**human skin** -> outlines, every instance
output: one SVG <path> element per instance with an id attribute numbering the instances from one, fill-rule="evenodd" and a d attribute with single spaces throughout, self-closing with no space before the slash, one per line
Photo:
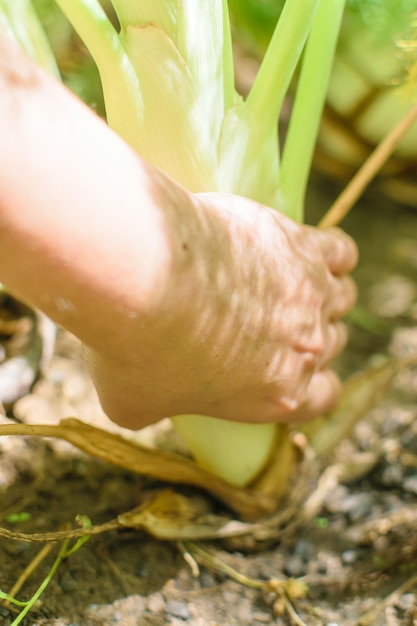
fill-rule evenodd
<path id="1" fill-rule="evenodd" d="M 356 288 L 348 273 L 356 264 L 357 252 L 354 242 L 338 228 L 324 231 L 297 224 L 277 212 L 240 197 L 220 193 L 192 194 L 145 162 L 84 105 L 8 43 L 0 42 L 0 280 L 12 294 L 40 310 L 80 338 L 101 403 L 109 418 L 133 430 L 170 415 L 191 413 L 249 422 L 296 421 L 327 411 L 338 400 L 340 381 L 328 365 L 346 344 L 346 329 L 341 320 L 355 302 Z"/>

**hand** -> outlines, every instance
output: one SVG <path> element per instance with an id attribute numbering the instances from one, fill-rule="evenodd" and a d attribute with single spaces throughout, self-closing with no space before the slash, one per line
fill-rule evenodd
<path id="1" fill-rule="evenodd" d="M 0 125 L 0 280 L 13 294 L 41 310 L 82 339 L 99 396 L 110 418 L 133 430 L 172 414 L 197 413 L 241 421 L 294 421 L 324 412 L 336 402 L 341 384 L 328 365 L 346 343 L 346 329 L 339 320 L 355 302 L 355 284 L 345 275 L 357 262 L 355 243 L 339 230 L 323 231 L 298 225 L 278 213 L 242 198 L 224 194 L 192 195 L 140 159 L 87 108 L 18 51 L 2 47 Z"/>
<path id="2" fill-rule="evenodd" d="M 355 283 L 346 275 L 357 263 L 357 250 L 353 241 L 339 229 L 324 231 L 297 224 L 280 214 L 242 198 L 220 194 L 193 196 L 188 216 L 181 216 L 179 225 L 175 207 L 170 220 L 171 237 L 176 241 L 173 252 L 178 258 L 153 322 L 148 325 L 145 339 L 134 321 L 126 326 L 125 347 L 113 346 L 112 352 L 87 351 L 95 382 L 105 409 L 112 418 L 131 429 L 172 414 L 196 413 L 249 422 L 287 421 L 292 422 L 318 415 L 332 408 L 338 399 L 341 387 L 338 377 L 328 366 L 344 347 L 347 338 L 346 327 L 339 319 L 349 311 L 356 298 Z"/>

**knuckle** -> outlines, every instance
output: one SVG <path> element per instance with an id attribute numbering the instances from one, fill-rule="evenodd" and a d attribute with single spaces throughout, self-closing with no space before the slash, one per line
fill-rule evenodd
<path id="1" fill-rule="evenodd" d="M 326 350 L 326 342 L 322 330 L 316 327 L 313 332 L 309 336 L 298 342 L 297 350 L 302 353 L 303 361 L 306 367 L 314 366 L 317 362 L 324 354 Z"/>

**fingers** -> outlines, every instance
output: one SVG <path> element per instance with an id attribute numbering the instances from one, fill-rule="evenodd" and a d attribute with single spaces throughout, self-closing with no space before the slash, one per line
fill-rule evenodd
<path id="1" fill-rule="evenodd" d="M 346 345 L 348 338 L 348 333 L 346 325 L 342 322 L 338 322 L 329 325 L 328 332 L 328 336 L 326 344 L 326 349 L 320 360 L 319 367 L 322 368 L 330 363 L 342 352 Z"/>
<path id="2" fill-rule="evenodd" d="M 306 400 L 298 410 L 291 415 L 291 423 L 299 423 L 307 420 L 311 418 L 320 416 L 332 410 L 336 405 L 340 397 L 342 390 L 342 384 L 335 372 L 329 369 L 323 369 L 315 373 L 312 377 L 308 387 Z"/>
<path id="3" fill-rule="evenodd" d="M 358 249 L 353 239 L 341 230 L 337 228 L 330 228 L 323 230 L 315 229 L 315 236 L 318 240 L 321 248 L 324 259 L 330 271 L 337 276 L 350 272 L 356 266 L 358 259 Z"/>
<path id="4" fill-rule="evenodd" d="M 330 290 L 330 296 L 328 306 L 328 311 L 329 321 L 335 321 L 346 315 L 351 309 L 355 303 L 357 298 L 357 289 L 356 284 L 350 276 L 344 276 L 340 278 L 335 278 L 332 282 Z"/>

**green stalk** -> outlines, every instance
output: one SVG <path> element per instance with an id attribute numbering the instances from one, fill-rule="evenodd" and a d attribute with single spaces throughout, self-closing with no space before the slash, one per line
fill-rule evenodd
<path id="1" fill-rule="evenodd" d="M 31 0 L 0 0 L 0 29 L 3 30 L 16 40 L 25 52 L 53 75 L 59 78 L 59 73 L 55 58 L 46 36 L 30 1 Z"/>
<path id="2" fill-rule="evenodd" d="M 224 107 L 226 112 L 235 102 L 236 98 L 236 93 L 234 87 L 234 69 L 233 52 L 230 21 L 229 16 L 228 4 L 227 0 L 223 0 L 222 4 L 223 12 L 223 80 L 224 84 L 223 88 L 224 96 Z"/>
<path id="3" fill-rule="evenodd" d="M 263 60 L 247 99 L 247 105 L 257 117 L 265 120 L 265 124 L 275 127 L 282 107 L 283 102 L 312 25 L 316 10 L 320 0 L 291 0 L 286 2 Z"/>
<path id="4" fill-rule="evenodd" d="M 19 601 L 5 593 L 0 591 L 0 598 L 19 607 L 23 607 L 23 609 L 10 625 L 13 626 L 18 626 L 24 618 L 31 610 L 39 599 L 51 581 L 63 559 L 68 555 L 67 550 L 68 540 L 63 543 L 63 544 L 48 574 L 31 598 L 25 602 Z"/>
<path id="5" fill-rule="evenodd" d="M 345 0 L 321 0 L 306 46 L 294 104 L 282 156 L 280 178 L 283 203 L 282 210 L 298 222 L 302 222 L 304 218 L 305 193 L 324 104 L 345 4 Z"/>
<path id="6" fill-rule="evenodd" d="M 225 112 L 235 101 L 233 63 L 231 45 L 231 35 L 226 0 L 182 0 L 181 9 L 178 13 L 177 32 L 177 48 L 189 71 L 196 85 L 200 110 L 205 114 L 206 119 L 207 145 L 217 142 L 220 134 Z"/>
<path id="7" fill-rule="evenodd" d="M 130 26 L 138 26 L 151 25 L 160 28 L 176 43 L 178 8 L 178 0 L 111 0 L 120 23 L 122 32 L 125 33 Z"/>
<path id="8" fill-rule="evenodd" d="M 285 4 L 267 51 L 246 101 L 230 109 L 226 115 L 223 126 L 219 152 L 219 189 L 247 197 L 280 210 L 282 201 L 279 185 L 280 157 L 277 136 L 277 126 L 284 99 L 310 30 L 319 0 L 292 0 Z"/>
<path id="9" fill-rule="evenodd" d="M 99 69 L 104 91 L 107 95 L 106 102 L 107 119 L 110 126 L 133 147 L 137 146 L 142 131 L 143 105 L 140 93 L 137 77 L 117 33 L 97 0 L 55 0 L 58 4 L 89 49 Z"/>

